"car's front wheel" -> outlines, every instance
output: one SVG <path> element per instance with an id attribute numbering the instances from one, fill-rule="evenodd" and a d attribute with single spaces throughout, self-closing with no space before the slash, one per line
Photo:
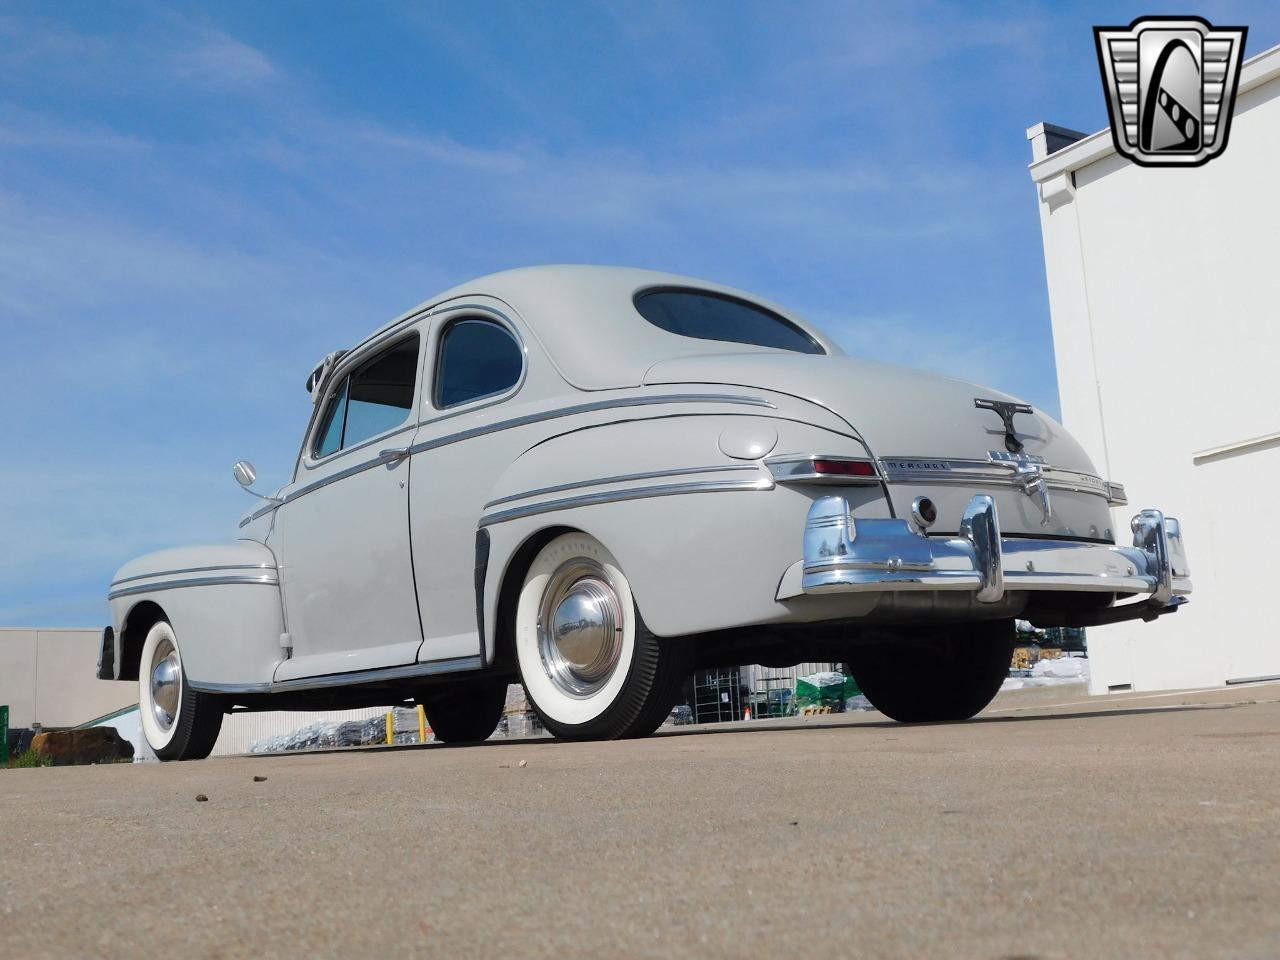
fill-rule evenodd
<path id="1" fill-rule="evenodd" d="M 223 713 L 222 706 L 216 696 L 192 689 L 187 680 L 176 636 L 170 624 L 163 620 L 154 624 L 147 633 L 141 654 L 138 673 L 140 725 L 144 736 L 155 755 L 162 761 L 204 759 L 211 752 L 219 734 Z"/>
<path id="2" fill-rule="evenodd" d="M 887 642 L 853 646 L 849 653 L 849 668 L 862 692 L 876 709 L 893 719 L 907 723 L 959 721 L 973 717 L 992 701 L 1009 671 L 1016 631 L 1012 619 L 952 626 L 914 634 L 904 634 Z"/>
<path id="3" fill-rule="evenodd" d="M 627 578 L 610 552 L 595 537 L 575 532 L 561 535 L 542 548 L 529 568 L 519 596 L 515 621 L 515 644 L 519 670 L 529 701 L 550 733 L 564 739 L 593 740 L 647 736 L 670 714 L 688 669 L 688 644 L 656 638 L 641 621 Z"/>

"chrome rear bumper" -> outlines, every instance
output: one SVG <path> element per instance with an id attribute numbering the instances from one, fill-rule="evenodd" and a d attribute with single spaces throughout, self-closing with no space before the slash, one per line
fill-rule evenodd
<path id="1" fill-rule="evenodd" d="M 1180 604 L 1192 588 L 1178 521 L 1152 509 L 1143 510 L 1132 519 L 1133 547 L 1094 543 L 1001 537 L 995 499 L 986 495 L 976 495 L 968 502 L 958 536 L 947 538 L 922 536 L 903 519 L 853 519 L 844 497 L 830 496 L 817 499 L 809 510 L 805 531 L 799 593 L 957 590 L 972 592 L 978 602 L 997 603 L 1010 591 L 1098 592 L 1148 595 L 1133 607 L 1132 618 L 1151 618 Z"/>

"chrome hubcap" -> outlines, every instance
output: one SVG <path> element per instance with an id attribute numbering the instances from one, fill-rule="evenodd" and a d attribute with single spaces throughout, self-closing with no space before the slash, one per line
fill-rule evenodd
<path id="1" fill-rule="evenodd" d="M 172 644 L 166 639 L 158 645 L 153 659 L 150 676 L 151 709 L 155 720 L 161 730 L 167 731 L 172 727 L 178 711 L 181 694 L 181 669 L 177 653 Z"/>
<path id="2" fill-rule="evenodd" d="M 545 590 L 538 623 L 539 650 L 545 674 L 564 693 L 579 698 L 589 696 L 603 687 L 613 675 L 622 655 L 623 617 L 620 600 L 604 569 L 591 560 L 576 559 L 560 567 L 552 576 Z"/>

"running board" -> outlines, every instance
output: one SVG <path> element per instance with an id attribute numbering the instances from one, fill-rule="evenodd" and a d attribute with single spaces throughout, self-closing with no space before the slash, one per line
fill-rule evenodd
<path id="1" fill-rule="evenodd" d="M 451 673 L 458 673 L 479 670 L 483 665 L 481 656 L 477 655 L 387 668 L 300 678 L 278 682 L 254 684 L 225 684 L 190 680 L 192 690 L 216 694 L 267 694 L 350 686 Z"/>

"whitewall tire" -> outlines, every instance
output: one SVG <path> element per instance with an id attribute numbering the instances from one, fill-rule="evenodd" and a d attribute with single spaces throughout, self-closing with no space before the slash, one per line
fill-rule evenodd
<path id="1" fill-rule="evenodd" d="M 191 689 L 188 683 L 175 633 L 169 623 L 162 620 L 154 624 L 147 633 L 140 658 L 138 675 L 140 725 L 144 736 L 157 757 L 162 760 L 203 759 L 211 752 L 221 726 L 222 712 L 221 705 L 214 696 Z"/>
<path id="2" fill-rule="evenodd" d="M 560 535 L 541 549 L 528 570 L 519 597 L 515 621 L 515 643 L 518 666 L 530 702 L 553 735 L 568 739 L 607 739 L 648 735 L 666 718 L 687 672 L 688 643 L 659 641 L 643 625 L 628 580 L 612 554 L 595 537 L 576 532 Z"/>

